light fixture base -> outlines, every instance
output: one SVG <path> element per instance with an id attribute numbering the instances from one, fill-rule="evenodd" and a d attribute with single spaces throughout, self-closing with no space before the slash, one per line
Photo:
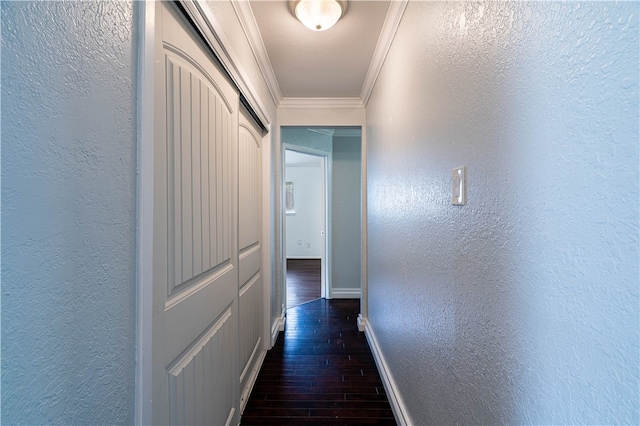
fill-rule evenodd
<path id="1" fill-rule="evenodd" d="M 308 28 L 314 31 L 324 31 L 330 29 L 340 19 L 345 15 L 347 8 L 347 0 L 290 0 L 289 4 L 292 15 Z M 340 14 L 328 23 L 324 19 L 317 16 L 318 15 L 311 16 L 311 13 L 321 11 L 319 10 L 326 11 L 326 7 L 322 7 L 322 3 L 332 3 L 338 5 L 340 8 Z M 298 10 L 298 6 L 302 6 L 300 10 Z M 315 7 L 313 7 L 315 2 Z"/>

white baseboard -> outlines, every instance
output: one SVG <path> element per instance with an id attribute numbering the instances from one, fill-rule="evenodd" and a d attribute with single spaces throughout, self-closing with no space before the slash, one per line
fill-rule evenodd
<path id="1" fill-rule="evenodd" d="M 284 331 L 286 322 L 286 318 L 284 310 L 280 318 L 277 319 L 272 326 L 271 333 L 271 339 L 270 346 L 268 347 L 273 347 L 273 346 L 277 340 L 278 335 L 280 331 Z"/>
<path id="2" fill-rule="evenodd" d="M 248 373 L 250 374 L 246 385 L 241 394 L 240 413 L 244 411 L 252 390 L 256 381 L 267 352 L 265 349 L 261 349 L 262 343 L 259 339 L 250 358 L 248 365 L 253 365 L 251 371 L 242 371 L 240 382 L 242 382 L 244 375 Z"/>
<path id="3" fill-rule="evenodd" d="M 359 314 L 357 320 L 357 325 L 358 329 L 360 332 L 364 332 L 365 331 L 366 323 L 366 318 L 362 317 L 362 314 Z"/>
<path id="4" fill-rule="evenodd" d="M 361 292 L 360 288 L 332 288 L 331 291 L 331 298 L 340 299 L 359 299 L 361 296 Z"/>
<path id="5" fill-rule="evenodd" d="M 409 417 L 406 407 L 401 397 L 398 389 L 378 344 L 377 340 L 369 322 L 364 319 L 365 335 L 370 346 L 373 355 L 393 412 L 398 425 L 405 426 L 414 424 Z M 360 316 L 358 322 L 360 326 Z"/>

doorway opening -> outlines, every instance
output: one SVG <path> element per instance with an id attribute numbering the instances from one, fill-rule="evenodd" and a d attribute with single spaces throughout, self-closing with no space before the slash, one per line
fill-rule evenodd
<path id="1" fill-rule="evenodd" d="M 307 148 L 285 145 L 285 221 L 286 295 L 286 309 L 326 296 L 327 236 L 326 230 L 327 218 L 327 158 L 329 154 Z"/>
<path id="2" fill-rule="evenodd" d="M 362 130 L 360 126 L 346 127 L 327 127 L 283 126 L 281 130 L 282 149 L 281 153 L 282 225 L 282 249 L 281 267 L 283 271 L 281 285 L 283 311 L 290 307 L 288 294 L 292 291 L 287 285 L 287 268 L 295 275 L 293 259 L 320 259 L 320 289 L 322 298 L 360 299 L 362 295 L 363 267 L 363 223 L 362 218 L 363 210 L 362 175 L 363 159 Z M 298 210 L 302 202 L 299 198 L 314 192 L 301 188 L 294 176 L 298 168 L 286 166 L 289 156 L 305 155 L 300 163 L 309 163 L 311 158 L 323 158 L 324 166 L 316 166 L 317 171 L 324 170 L 322 196 L 316 198 L 324 201 L 324 206 L 315 208 L 316 213 L 323 212 L 321 226 L 310 220 L 303 220 Z M 290 224 L 296 220 L 300 221 L 303 230 L 311 232 L 311 237 L 300 237 Z M 318 266 L 306 265 L 307 273 Z M 310 242 L 321 237 L 320 242 Z M 321 250 L 312 254 L 313 248 Z"/>

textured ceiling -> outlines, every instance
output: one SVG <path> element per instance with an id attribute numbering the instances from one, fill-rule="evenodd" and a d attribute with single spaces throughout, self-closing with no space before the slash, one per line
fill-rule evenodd
<path id="1" fill-rule="evenodd" d="M 327 31 L 315 32 L 304 27 L 292 14 L 289 7 L 289 1 L 251 1 L 250 5 L 282 96 L 286 98 L 309 98 L 360 97 L 361 93 L 390 5 L 390 1 L 349 1 L 346 13 L 336 25 Z"/>

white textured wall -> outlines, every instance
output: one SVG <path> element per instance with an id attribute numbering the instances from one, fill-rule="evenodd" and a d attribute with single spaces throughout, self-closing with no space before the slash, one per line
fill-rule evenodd
<path id="1" fill-rule="evenodd" d="M 410 2 L 367 107 L 369 211 L 369 320 L 414 424 L 639 424 L 639 418 L 638 148 L 638 2 L 480 2 Z M 461 207 L 450 205 L 450 169 L 463 164 L 468 170 L 468 205 Z"/>
<path id="2" fill-rule="evenodd" d="M 361 283 L 361 137 L 334 137 L 333 141 L 332 170 L 332 200 L 331 207 L 332 211 L 331 220 L 332 251 L 331 284 L 334 289 L 341 288 L 360 289 Z"/>
<path id="3" fill-rule="evenodd" d="M 97 3 L 67 2 L 2 2 L 2 266 L 2 424 L 132 424 L 134 420 L 135 252 L 135 201 L 136 175 L 135 56 L 134 5 L 130 2 Z"/>
<path id="4" fill-rule="evenodd" d="M 294 200 L 296 214 L 286 214 L 286 258 L 314 258 L 318 259 L 322 257 L 323 243 L 324 237 L 321 233 L 324 228 L 323 219 L 323 192 L 324 170 L 319 164 L 314 166 L 286 166 L 285 179 L 294 183 Z"/>

